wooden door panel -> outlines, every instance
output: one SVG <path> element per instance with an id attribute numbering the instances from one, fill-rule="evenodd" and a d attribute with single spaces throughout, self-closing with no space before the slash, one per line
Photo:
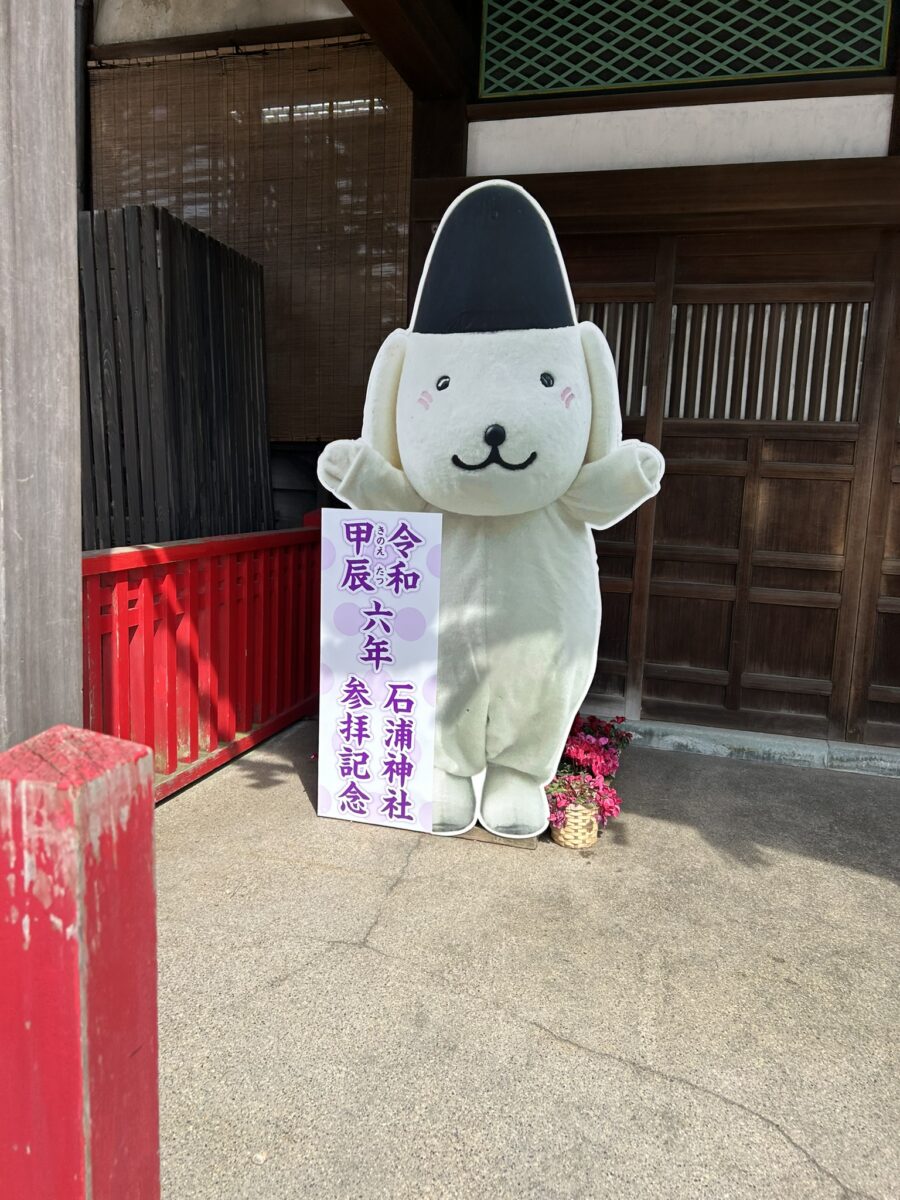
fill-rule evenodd
<path id="1" fill-rule="evenodd" d="M 679 460 L 688 460 L 692 459 L 730 461 L 745 461 L 747 445 L 745 437 L 729 437 L 672 435 L 664 433 L 662 450 L 667 462 L 672 463 Z"/>
<path id="2" fill-rule="evenodd" d="M 625 553 L 620 555 L 606 554 L 600 552 L 598 559 L 600 567 L 601 578 L 613 581 L 626 580 L 631 581 L 633 568 L 633 555 Z"/>
<path id="3" fill-rule="evenodd" d="M 821 736 L 820 730 L 827 724 L 830 697 L 828 693 L 810 694 L 780 690 L 776 691 L 755 688 L 746 690 L 746 704 L 745 713 L 760 714 L 759 724 L 765 722 L 765 716 L 769 717 L 768 727 L 777 732 L 787 729 L 795 729 L 801 734 Z M 801 733 L 800 721 L 804 727 Z"/>
<path id="4" fill-rule="evenodd" d="M 671 469 L 665 477 L 663 497 L 657 508 L 655 538 L 656 544 L 737 548 L 740 533 L 743 483 L 739 477 L 705 475 L 693 468 L 692 473 L 676 473 Z M 677 466 L 682 472 L 686 464 L 681 463 Z"/>
<path id="5" fill-rule="evenodd" d="M 884 555 L 885 565 L 892 571 L 896 571 L 896 564 L 900 559 L 900 443 L 898 443 L 895 453 L 895 462 L 893 466 L 888 505 L 888 518 L 885 539 Z"/>
<path id="6" fill-rule="evenodd" d="M 597 537 L 604 542 L 634 546 L 636 537 L 637 513 L 633 513 L 609 529 L 601 531 Z"/>
<path id="7" fill-rule="evenodd" d="M 786 553 L 829 554 L 844 554 L 850 487 L 849 482 L 794 479 L 762 479 L 760 484 L 759 507 L 755 547 L 760 550 L 770 549 Z"/>
<path id="8" fill-rule="evenodd" d="M 667 547 L 665 551 L 658 547 L 652 564 L 651 581 L 683 581 L 701 584 L 722 584 L 733 588 L 736 580 L 737 560 L 737 550 L 730 557 L 734 561 L 709 561 L 710 556 L 706 555 L 699 551 L 690 553 L 697 548 L 689 548 L 690 558 L 686 560 L 667 557 L 677 552 L 671 547 Z"/>
<path id="9" fill-rule="evenodd" d="M 751 589 L 786 590 L 819 593 L 840 593 L 844 574 L 840 570 L 807 569 L 796 567 L 764 566 L 753 564 L 751 583 Z"/>
<path id="10" fill-rule="evenodd" d="M 767 439 L 763 447 L 762 458 L 764 462 L 779 462 L 836 465 L 852 465 L 854 461 L 856 442 L 852 440 L 842 441 L 832 440 L 828 441 L 794 438 L 781 438 L 773 437 Z"/>
<path id="11" fill-rule="evenodd" d="M 875 651 L 872 675 L 872 684 L 876 687 L 895 688 L 900 677 L 900 611 L 883 611 L 878 613 L 876 623 Z M 892 716 L 895 720 L 898 714 L 895 710 Z"/>
<path id="12" fill-rule="evenodd" d="M 900 745 L 900 428 L 893 449 L 892 477 L 887 498 L 887 518 L 875 619 L 874 643 L 866 706 L 866 740 Z"/>
<path id="13" fill-rule="evenodd" d="M 750 227 L 743 230 L 697 233 L 677 237 L 680 276 L 688 269 L 691 259 L 700 258 L 732 259 L 732 275 L 728 277 L 728 282 L 748 282 L 741 258 L 755 259 L 763 255 L 777 256 L 781 266 L 781 281 L 795 278 L 796 263 L 809 255 L 817 255 L 826 263 L 831 262 L 837 246 L 842 254 L 863 256 L 865 265 L 859 275 L 842 276 L 833 271 L 829 277 L 833 280 L 846 279 L 864 281 L 872 281 L 875 258 L 879 248 L 879 232 L 870 228 L 788 229 L 761 231 Z"/>
<path id="14" fill-rule="evenodd" d="M 659 664 L 727 670 L 731 628 L 732 602 L 686 596 L 657 595 L 651 585 L 647 650 L 648 664 Z"/>
<path id="15" fill-rule="evenodd" d="M 707 286 L 723 283 L 732 285 L 737 278 L 745 286 L 762 283 L 782 288 L 785 283 L 785 256 L 779 253 L 760 254 L 757 239 L 757 254 L 734 255 L 728 252 L 681 256 L 678 278 L 679 285 L 697 284 Z M 791 254 L 790 264 L 791 282 L 816 282 L 833 285 L 835 280 L 872 279 L 873 253 L 869 250 L 822 255 L 821 251 Z"/>
<path id="16" fill-rule="evenodd" d="M 803 605 L 780 605 L 765 603 L 751 603 L 748 645 L 744 666 L 745 673 L 789 678 L 797 681 L 811 679 L 830 681 L 836 628 L 836 609 L 821 609 Z"/>
<path id="17" fill-rule="evenodd" d="M 606 586 L 605 580 L 601 579 L 602 599 L 602 617 L 597 669 L 592 691 L 620 699 L 624 695 L 630 606 L 630 580 L 629 591 L 615 591 Z"/>
<path id="18" fill-rule="evenodd" d="M 713 711 L 724 708 L 726 690 L 725 686 L 685 679 L 671 679 L 658 676 L 656 667 L 648 663 L 646 667 L 644 689 L 644 706 L 646 714 L 651 717 L 658 716 L 665 719 L 682 709 Z"/>

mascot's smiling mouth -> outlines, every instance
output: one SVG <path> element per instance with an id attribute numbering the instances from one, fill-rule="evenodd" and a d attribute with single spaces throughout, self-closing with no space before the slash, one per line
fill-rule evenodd
<path id="1" fill-rule="evenodd" d="M 452 457 L 452 462 L 458 468 L 469 471 L 475 471 L 483 469 L 492 464 L 496 464 L 510 471 L 523 470 L 530 466 L 537 459 L 537 452 L 533 451 L 526 460 L 516 464 L 505 461 L 500 454 L 499 449 L 495 446 L 491 450 L 488 456 L 480 463 L 474 465 L 463 462 L 455 453 Z"/>
<path id="2" fill-rule="evenodd" d="M 533 451 L 525 460 L 519 463 L 511 463 L 504 460 L 500 453 L 499 446 L 506 440 L 506 431 L 502 426 L 494 424 L 488 427 L 484 434 L 484 440 L 490 447 L 489 454 L 481 463 L 475 464 L 466 463 L 460 459 L 458 455 L 454 454 L 451 460 L 456 467 L 469 471 L 475 471 L 484 469 L 490 465 L 496 464 L 507 470 L 523 470 L 530 466 L 537 458 L 537 452 Z"/>

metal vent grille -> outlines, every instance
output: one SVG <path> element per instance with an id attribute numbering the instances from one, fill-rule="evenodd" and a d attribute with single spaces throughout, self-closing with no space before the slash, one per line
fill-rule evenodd
<path id="1" fill-rule="evenodd" d="M 645 302 L 608 302 L 604 303 L 582 303 L 577 305 L 578 319 L 592 321 L 598 325 L 606 337 L 616 363 L 619 386 L 621 411 L 624 417 L 639 417 L 645 414 L 649 346 L 653 304 Z"/>
<path id="2" fill-rule="evenodd" d="M 592 90 L 626 89 L 798 76 L 876 72 L 886 69 L 891 0 L 774 0 L 746 3 L 741 0 L 708 0 L 695 4 L 674 0 L 497 0 L 485 0 L 480 91 L 482 98 Z"/>
<path id="3" fill-rule="evenodd" d="M 665 414 L 668 418 L 846 422 L 857 421 L 869 310 L 868 302 L 810 302 L 806 303 L 710 304 L 683 304 L 674 306 Z"/>

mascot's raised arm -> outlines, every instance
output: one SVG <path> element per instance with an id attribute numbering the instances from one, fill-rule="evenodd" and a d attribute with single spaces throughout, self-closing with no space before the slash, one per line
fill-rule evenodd
<path id="1" fill-rule="evenodd" d="M 570 726 L 594 675 L 601 603 L 591 526 L 606 529 L 658 492 L 665 464 L 657 449 L 638 441 L 622 441 L 615 365 L 602 333 L 590 322 L 577 323 L 569 284 L 554 233 L 543 211 L 522 188 L 506 181 L 475 184 L 450 206 L 436 234 L 421 281 L 409 330 L 396 330 L 384 342 L 370 374 L 361 439 L 331 443 L 319 458 L 318 475 L 328 489 L 353 507 L 443 513 L 443 541 L 433 819 L 435 833 L 463 833 L 477 822 L 502 837 L 527 837 L 542 832 L 549 818 L 544 786 L 554 773 Z M 480 805 L 472 781 L 486 769 Z"/>

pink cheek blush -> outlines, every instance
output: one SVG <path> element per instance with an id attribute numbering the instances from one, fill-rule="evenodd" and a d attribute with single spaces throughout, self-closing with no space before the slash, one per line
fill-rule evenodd
<path id="1" fill-rule="evenodd" d="M 566 386 L 560 393 L 560 398 L 567 409 L 569 408 L 574 397 L 574 393 L 570 387 Z"/>
<path id="2" fill-rule="evenodd" d="M 417 403 L 423 407 L 427 411 L 433 402 L 433 398 L 430 392 L 423 390 L 417 398 Z"/>

